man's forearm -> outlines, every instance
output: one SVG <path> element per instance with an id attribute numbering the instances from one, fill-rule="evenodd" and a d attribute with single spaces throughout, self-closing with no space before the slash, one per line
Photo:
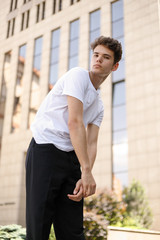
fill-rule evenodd
<path id="1" fill-rule="evenodd" d="M 96 184 L 91 172 L 91 167 L 89 157 L 88 158 L 87 146 L 86 131 L 84 125 L 81 121 L 74 121 L 69 123 L 69 127 L 71 140 L 76 153 L 79 161 L 82 168 L 82 174 L 81 176 L 83 193 L 83 197 L 86 197 L 91 195 L 95 193 L 96 185 Z"/>
<path id="2" fill-rule="evenodd" d="M 96 144 L 88 145 L 87 149 L 90 163 L 91 169 L 92 169 L 96 158 L 97 150 L 97 144 L 95 143 Z"/>
<path id="3" fill-rule="evenodd" d="M 90 161 L 88 156 L 87 147 L 86 131 L 83 123 L 81 122 L 73 122 L 69 124 L 70 136 L 72 143 L 72 144 L 77 155 L 79 161 L 82 168 L 82 172 L 84 170 L 89 171 L 91 170 Z"/>

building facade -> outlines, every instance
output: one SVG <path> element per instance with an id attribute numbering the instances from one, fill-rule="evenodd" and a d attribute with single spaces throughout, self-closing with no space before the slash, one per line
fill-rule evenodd
<path id="1" fill-rule="evenodd" d="M 154 214 L 154 220 L 152 229 L 160 230 L 160 135 L 160 79 L 159 75 L 160 63 L 160 22 L 159 1 L 155 0 L 98 0 L 8 0 L 4 1 L 0 0 L 1 4 L 0 17 L 0 147 L 0 224 L 16 223 L 25 225 L 25 156 L 31 137 L 30 125 L 40 104 L 48 92 L 54 85 L 60 76 L 73 67 L 78 66 L 88 69 L 91 55 L 90 44 L 95 38 L 101 35 L 114 37 L 122 43 L 123 54 L 119 69 L 104 82 L 101 88 L 101 93 L 105 109 L 104 119 L 100 131 L 97 159 L 93 170 L 98 188 L 108 187 L 118 192 L 135 179 L 141 182 L 144 187 Z"/>

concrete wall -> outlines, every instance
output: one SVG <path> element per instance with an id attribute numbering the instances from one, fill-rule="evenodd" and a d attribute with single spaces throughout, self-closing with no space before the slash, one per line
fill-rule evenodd
<path id="1" fill-rule="evenodd" d="M 160 190 L 159 186 L 160 182 L 160 143 L 160 82 L 159 74 L 160 64 L 160 31 L 158 9 L 158 5 L 156 0 L 146 1 L 141 0 L 139 1 L 126 0 L 124 5 L 125 15 L 125 22 L 126 68 L 126 78 L 127 110 L 128 138 L 128 143 L 129 153 L 128 157 L 129 161 L 129 177 L 130 181 L 134 178 L 140 181 L 146 189 L 148 198 L 149 197 L 151 206 L 156 217 L 154 219 L 154 224 L 160 227 Z"/>

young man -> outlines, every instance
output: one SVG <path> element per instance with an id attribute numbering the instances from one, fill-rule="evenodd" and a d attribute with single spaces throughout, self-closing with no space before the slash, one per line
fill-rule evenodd
<path id="1" fill-rule="evenodd" d="M 90 45 L 93 51 L 91 63 L 91 69 L 89 72 L 79 67 L 73 68 L 60 78 L 41 104 L 31 128 L 33 135 L 27 154 L 26 163 L 26 214 L 27 240 L 48 240 L 51 226 L 53 222 L 56 238 L 58 240 L 84 240 L 83 227 L 83 198 L 87 197 L 95 193 L 96 185 L 92 172 L 92 168 L 96 157 L 98 133 L 103 116 L 103 105 L 101 100 L 99 87 L 111 72 L 116 70 L 122 54 L 121 44 L 117 40 L 101 36 Z"/>

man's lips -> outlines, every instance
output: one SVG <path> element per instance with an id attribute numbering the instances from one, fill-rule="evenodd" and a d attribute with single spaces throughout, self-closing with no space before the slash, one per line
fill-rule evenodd
<path id="1" fill-rule="evenodd" d="M 97 64 L 92 65 L 95 67 L 97 67 L 101 68 L 101 65 Z"/>

